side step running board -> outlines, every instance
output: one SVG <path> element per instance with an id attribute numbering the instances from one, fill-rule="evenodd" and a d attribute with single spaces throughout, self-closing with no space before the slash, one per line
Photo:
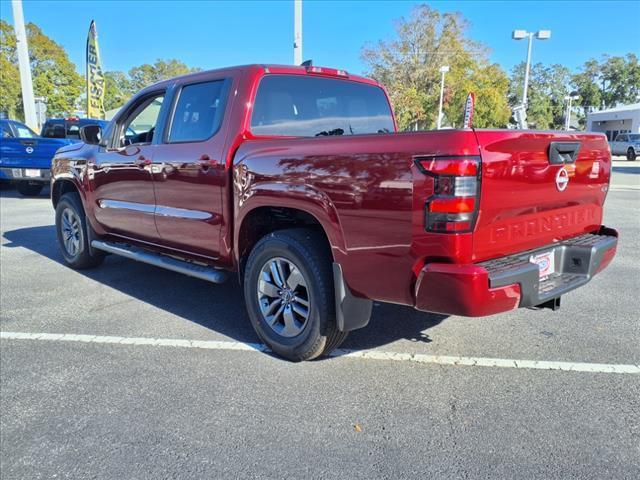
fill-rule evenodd
<path id="1" fill-rule="evenodd" d="M 131 259 L 197 278 L 214 283 L 223 283 L 227 280 L 227 275 L 225 271 L 206 266 L 143 250 L 128 246 L 97 240 L 93 240 L 90 245 L 96 249 L 115 254 Z"/>

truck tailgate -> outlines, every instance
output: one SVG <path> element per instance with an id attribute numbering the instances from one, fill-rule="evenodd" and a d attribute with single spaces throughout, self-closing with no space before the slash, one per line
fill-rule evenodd
<path id="1" fill-rule="evenodd" d="M 9 168 L 31 168 L 50 169 L 52 159 L 58 149 L 71 143 L 71 140 L 61 139 L 33 138 L 7 138 L 2 140 L 0 148 L 0 167 Z"/>
<path id="2" fill-rule="evenodd" d="M 540 247 L 598 229 L 602 222 L 602 210 L 609 184 L 611 163 L 609 147 L 604 135 L 583 133 L 492 130 L 475 130 L 482 157 L 480 207 L 473 237 L 474 261 L 482 261 Z"/>

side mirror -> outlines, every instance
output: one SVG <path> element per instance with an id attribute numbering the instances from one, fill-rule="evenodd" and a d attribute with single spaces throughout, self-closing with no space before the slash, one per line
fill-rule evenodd
<path id="1" fill-rule="evenodd" d="M 100 144 L 100 142 L 102 135 L 102 130 L 100 126 L 95 124 L 87 125 L 80 128 L 80 138 L 83 142 L 87 144 L 96 145 Z"/>

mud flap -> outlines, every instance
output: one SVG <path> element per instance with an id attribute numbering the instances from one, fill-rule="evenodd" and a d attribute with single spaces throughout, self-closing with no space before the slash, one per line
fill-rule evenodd
<path id="1" fill-rule="evenodd" d="M 339 330 L 345 332 L 355 330 L 366 326 L 370 320 L 373 302 L 371 300 L 354 296 L 344 281 L 341 265 L 333 262 L 333 272 L 336 309 L 336 321 Z"/>

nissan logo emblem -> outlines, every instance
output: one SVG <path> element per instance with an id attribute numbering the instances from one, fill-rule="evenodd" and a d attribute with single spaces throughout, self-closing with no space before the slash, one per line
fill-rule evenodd
<path id="1" fill-rule="evenodd" d="M 563 191 L 567 188 L 569 181 L 569 175 L 567 169 L 563 167 L 557 172 L 555 182 L 556 180 L 556 186 L 558 190 L 558 191 L 562 192 Z"/>
<path id="2" fill-rule="evenodd" d="M 25 148 L 26 152 L 26 153 L 30 154 L 33 153 L 34 149 L 30 146 Z"/>

